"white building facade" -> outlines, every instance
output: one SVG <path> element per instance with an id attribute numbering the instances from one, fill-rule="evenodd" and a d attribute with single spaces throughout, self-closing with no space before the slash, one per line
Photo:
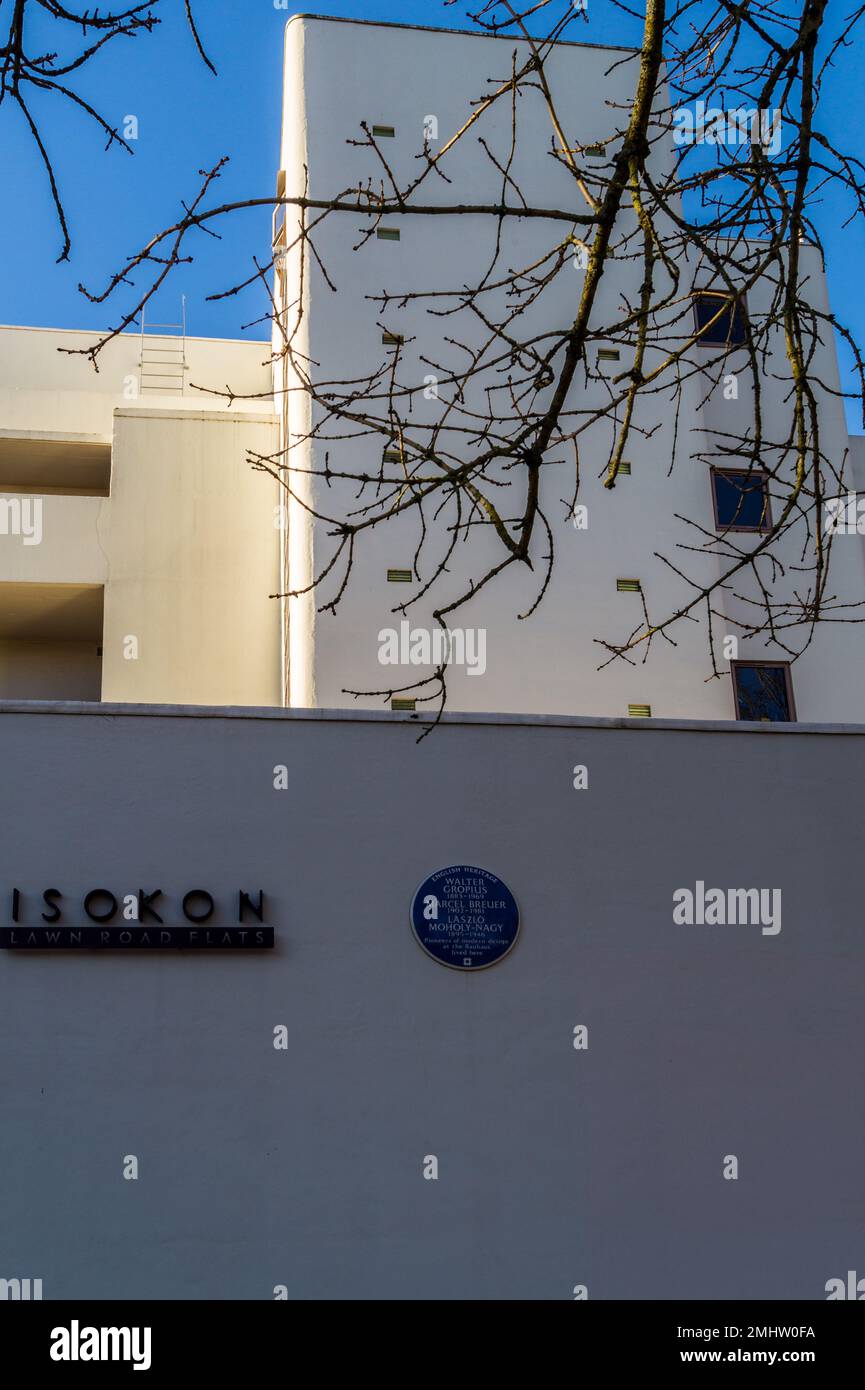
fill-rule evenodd
<path id="1" fill-rule="evenodd" d="M 679 409 L 651 406 L 643 418 L 648 438 L 633 433 L 628 449 L 629 473 L 610 491 L 602 486 L 613 436 L 607 422 L 582 437 L 580 499 L 589 521 L 578 530 L 563 505 L 573 492 L 573 462 L 544 468 L 542 484 L 556 552 L 551 584 L 529 621 L 519 619 L 536 598 L 543 537 L 535 553 L 535 572 L 512 568 L 450 618 L 452 626 L 481 633 L 485 660 L 450 668 L 447 687 L 450 708 L 626 716 L 637 711 L 670 717 L 726 720 L 740 715 L 724 638 L 738 635 L 749 608 L 734 593 L 716 592 L 713 638 L 721 678 L 713 679 L 706 625 L 684 621 L 644 657 L 602 665 L 609 653 L 598 642 L 623 640 L 641 622 L 641 599 L 629 582 L 637 579 L 656 617 L 677 610 L 688 591 L 658 553 L 682 565 L 681 542 L 718 532 L 711 467 L 691 455 L 710 455 L 718 433 L 747 430 L 753 407 L 744 370 L 736 402 L 717 391 L 707 400 L 700 375 L 684 380 Z M 433 609 L 456 598 L 503 553 L 495 537 L 475 538 L 448 561 L 448 575 L 404 614 L 393 610 L 432 576 L 429 545 L 411 588 L 388 579 L 412 568 L 419 530 L 411 516 L 372 532 L 356 550 L 350 582 L 334 614 L 324 608 L 341 587 L 343 565 L 327 571 L 339 543 L 330 520 L 309 524 L 311 511 L 334 519 L 361 505 L 351 483 L 342 492 L 323 469 L 376 473 L 383 441 L 348 424 L 307 442 L 313 423 L 301 373 L 288 370 L 277 384 L 293 470 L 284 588 L 288 592 L 289 702 L 301 706 L 382 705 L 381 696 L 345 694 L 406 686 L 434 668 L 382 665 L 382 632 L 402 629 L 436 631 Z M 287 24 L 282 188 L 288 196 L 327 200 L 344 189 L 389 186 L 378 157 L 364 139 L 363 124 L 376 135 L 395 184 L 405 188 L 417 174 L 426 135 L 432 154 L 445 147 L 471 114 L 470 102 L 510 74 L 513 51 L 519 65 L 528 50 L 520 40 L 301 16 Z M 464 320 L 436 317 L 419 301 L 401 302 L 402 293 L 479 283 L 499 230 L 495 217 L 387 214 L 385 235 L 361 240 L 372 218 L 347 212 L 330 216 L 313 236 L 329 279 L 313 256 L 286 255 L 283 293 L 295 354 L 322 381 L 357 380 L 389 352 L 388 335 L 401 339 L 400 369 L 417 387 L 411 418 L 423 424 L 435 416 L 422 391 L 433 363 L 460 364 L 446 342 L 449 333 L 471 349 L 481 337 L 466 337 Z M 423 204 L 499 204 L 502 166 L 533 207 L 561 207 L 574 185 L 548 153 L 552 134 L 548 112 L 538 91 L 520 100 L 518 137 L 511 152 L 510 102 L 479 130 L 499 160 L 495 167 L 470 139 L 455 146 L 442 166 L 451 182 L 429 179 L 424 186 Z M 791 717 L 828 721 L 860 719 L 865 646 L 859 626 L 829 623 L 787 671 L 788 654 L 761 638 L 738 641 L 738 661 L 785 666 Z M 633 51 L 566 44 L 547 61 L 561 127 L 583 151 L 616 138 L 631 105 L 637 58 Z M 824 448 L 839 468 L 849 447 L 834 346 L 827 338 L 815 363 Z M 544 255 L 561 237 L 560 226 L 512 219 L 503 223 L 497 275 Z M 788 368 L 781 340 L 768 363 L 762 408 L 766 438 L 781 439 L 789 431 Z M 852 604 L 865 598 L 865 547 L 855 533 L 834 546 L 831 590 Z M 615 322 L 623 298 L 637 303 L 642 269 L 640 258 L 604 275 L 596 304 L 598 322 Z M 605 400 L 604 363 L 593 345 L 588 375 L 572 388 L 570 404 L 585 406 Z M 824 271 L 816 248 L 805 246 L 806 276 L 816 307 L 828 307 Z M 801 558 L 802 530 L 780 541 L 789 597 Z M 687 554 L 687 570 L 704 581 L 722 573 L 718 557 Z M 675 150 L 670 146 L 653 153 L 656 177 L 670 172 Z M 749 296 L 748 316 L 766 311 L 771 288 Z M 683 267 L 697 291 L 711 285 L 704 267 Z M 298 214 L 286 208 L 286 244 L 297 240 Z M 865 476 L 848 457 L 845 475 L 853 486 Z M 627 368 L 625 347 L 610 366 L 611 375 Z M 731 356 L 730 373 L 745 367 L 742 353 Z M 302 592 L 321 574 L 328 575 L 314 592 Z"/>

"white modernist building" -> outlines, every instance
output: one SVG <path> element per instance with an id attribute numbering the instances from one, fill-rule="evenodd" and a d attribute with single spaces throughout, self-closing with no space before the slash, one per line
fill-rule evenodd
<path id="1" fill-rule="evenodd" d="M 417 377 L 419 418 L 423 418 L 425 363 L 441 359 L 447 328 L 415 302 L 390 310 L 384 330 L 378 294 L 454 283 L 454 266 L 468 283 L 489 257 L 489 228 L 482 218 L 398 217 L 354 251 L 364 219 L 350 213 L 329 217 L 317 238 L 322 263 L 291 250 L 280 257 L 276 286 L 283 316 L 272 344 L 126 335 L 113 341 L 96 376 L 85 359 L 57 349 L 87 347 L 94 335 L 14 328 L 0 330 L 0 698 L 57 698 L 191 704 L 382 708 L 381 689 L 405 686 L 428 672 L 416 665 L 382 666 L 382 634 L 404 623 L 434 631 L 432 598 L 421 599 L 406 618 L 395 610 L 412 590 L 393 581 L 412 568 L 417 537 L 411 519 L 374 531 L 356 554 L 352 578 L 335 614 L 321 609 L 340 587 L 338 566 L 314 594 L 308 587 L 329 565 L 336 543 L 328 520 L 351 501 L 320 474 L 326 457 L 337 468 L 375 471 L 382 440 L 330 429 L 328 440 L 310 440 L 311 406 L 303 381 L 279 350 L 289 326 L 296 359 L 313 362 L 322 380 L 358 379 L 386 354 L 388 332 L 401 341 L 401 370 Z M 684 382 L 677 437 L 691 441 L 672 469 L 674 420 L 662 417 L 648 439 L 636 434 L 629 448 L 630 471 L 611 492 L 601 485 L 610 437 L 589 435 L 583 447 L 580 500 L 590 521 L 579 530 L 559 503 L 573 488 L 567 465 L 544 472 L 557 553 L 552 582 L 530 621 L 517 618 L 535 596 L 536 575 L 512 570 L 461 610 L 453 624 L 476 634 L 472 661 L 450 671 L 451 709 L 718 720 L 760 713 L 748 681 L 767 662 L 784 690 L 768 714 L 824 723 L 861 721 L 865 642 L 857 625 L 827 623 L 796 662 L 764 640 L 740 641 L 736 664 L 721 657 L 721 638 L 741 631 L 739 599 L 721 594 L 714 633 L 722 679 L 712 676 L 705 627 L 686 623 L 642 661 L 606 664 L 598 639 L 621 640 L 639 622 L 642 601 L 629 581 L 638 580 L 658 612 L 676 609 L 682 584 L 657 555 L 675 556 L 684 515 L 710 533 L 717 528 L 718 492 L 709 465 L 692 460 L 718 431 L 748 420 L 749 400 L 706 399 L 699 378 Z M 297 16 L 286 27 L 280 194 L 325 199 L 381 175 L 377 157 L 359 138 L 363 123 L 378 128 L 397 181 L 409 180 L 430 130 L 441 145 L 466 121 L 468 101 L 509 68 L 516 41 L 393 25 Z M 566 44 L 552 59 L 563 124 L 584 149 L 609 138 L 634 81 L 629 52 Z M 524 100 L 512 172 L 529 200 L 543 206 L 559 197 L 561 170 L 537 153 L 549 145 L 548 113 Z M 850 487 L 865 486 L 865 456 L 847 435 L 834 345 L 827 340 L 815 376 L 826 386 L 820 406 L 824 450 L 846 468 Z M 501 176 L 465 146 L 447 167 L 452 184 L 431 183 L 429 201 L 497 201 Z M 854 531 L 834 548 L 832 592 L 850 604 L 865 598 L 865 547 Z M 455 558 L 435 600 L 454 598 L 494 552 L 476 539 L 469 559 Z M 537 224 L 506 226 L 504 262 L 525 263 L 545 241 Z M 274 457 L 288 447 L 291 501 L 249 459 Z M 597 312 L 612 317 L 634 267 L 603 281 Z M 767 435 L 782 436 L 787 406 L 781 384 L 764 399 Z M 290 204 L 277 217 L 276 248 L 294 243 L 298 213 Z M 814 294 L 826 305 L 825 275 L 816 249 L 805 247 Z M 575 389 L 601 401 L 604 381 L 588 378 Z M 231 405 L 199 388 L 221 389 L 228 381 L 236 395 Z M 760 314 L 759 294 L 749 298 L 748 314 Z M 720 562 L 706 555 L 702 574 Z"/>
<path id="2" fill-rule="evenodd" d="M 10 327 L 0 329 L 0 699 L 50 699 L 270 705 L 281 704 L 280 618 L 272 595 L 278 588 L 278 545 L 274 537 L 274 490 L 248 468 L 247 451 L 274 448 L 277 423 L 268 408 L 220 407 L 193 386 L 231 378 L 251 395 L 270 390 L 269 352 L 266 344 L 128 334 L 113 339 L 95 373 L 83 351 L 95 342 L 94 334 Z"/>

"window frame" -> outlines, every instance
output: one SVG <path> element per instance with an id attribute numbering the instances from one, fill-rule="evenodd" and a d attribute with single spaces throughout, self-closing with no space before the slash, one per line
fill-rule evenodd
<path id="1" fill-rule="evenodd" d="M 746 346 L 748 321 L 747 306 L 744 297 L 737 298 L 726 292 L 708 288 L 692 290 L 691 295 L 693 309 L 696 346 L 715 349 L 724 348 L 728 351 Z M 705 337 L 705 328 L 701 329 L 698 314 L 698 301 L 702 298 L 720 299 L 732 307 L 731 326 L 735 324 L 737 309 L 741 316 L 742 324 L 742 341 L 734 340 L 714 341 Z"/>
<path id="2" fill-rule="evenodd" d="M 790 662 L 765 659 L 759 660 L 737 659 L 730 662 L 735 718 L 737 722 L 798 723 L 798 718 L 795 702 Z M 739 668 L 764 668 L 783 669 L 789 716 L 788 720 L 753 721 L 744 719 L 739 712 L 739 704 L 736 674 Z"/>
<path id="3" fill-rule="evenodd" d="M 771 475 L 763 469 L 744 469 L 719 465 L 710 465 L 710 480 L 715 530 L 722 534 L 729 532 L 762 535 L 771 531 L 773 523 L 772 518 L 771 500 L 768 484 Z M 763 484 L 764 510 L 763 524 L 757 527 L 746 525 L 733 524 L 723 525 L 720 520 L 715 480 L 718 475 L 729 477 L 733 475 L 760 480 Z"/>

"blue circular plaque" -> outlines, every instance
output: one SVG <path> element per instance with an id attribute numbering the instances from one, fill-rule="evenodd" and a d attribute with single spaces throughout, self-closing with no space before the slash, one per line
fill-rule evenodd
<path id="1" fill-rule="evenodd" d="M 422 949 L 439 963 L 454 969 L 475 970 L 489 967 L 504 958 L 515 945 L 519 931 L 519 909 L 512 893 L 496 875 L 475 866 L 457 865 L 438 870 L 423 881 L 415 893 L 411 910 L 412 930 Z"/>

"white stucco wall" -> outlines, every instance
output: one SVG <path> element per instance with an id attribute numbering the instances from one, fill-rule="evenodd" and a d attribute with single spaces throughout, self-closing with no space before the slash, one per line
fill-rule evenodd
<path id="1" fill-rule="evenodd" d="M 265 343 L 186 339 L 185 395 L 135 394 L 141 345 L 139 334 L 127 334 L 111 342 L 96 374 L 85 357 L 66 351 L 92 345 L 97 335 L 56 330 L 0 328 L 0 428 L 6 450 L 0 462 L 0 623 L 22 585 L 97 585 L 105 590 L 105 626 L 83 654 L 58 637 L 33 643 L 17 622 L 15 639 L 0 644 L 0 687 L 7 698 L 68 698 L 280 705 L 282 677 L 279 604 L 268 596 L 278 591 L 280 532 L 274 527 L 275 483 L 250 465 L 249 453 L 269 454 L 276 447 L 269 347 Z M 66 495 L 61 481 L 41 492 L 3 492 L 4 467 L 11 482 L 24 474 L 49 446 L 53 479 L 62 475 L 64 440 L 68 443 L 70 493 L 76 492 L 81 451 L 102 449 L 110 464 L 109 496 Z M 39 543 L 15 532 L 13 509 L 39 507 Z M 230 408 L 220 396 L 194 391 L 195 384 L 223 391 L 228 383 L 242 395 Z M 104 661 L 96 658 L 96 643 L 104 644 Z"/>
<path id="2" fill-rule="evenodd" d="M 541 497 L 553 531 L 556 563 L 548 593 L 529 621 L 518 620 L 535 599 L 544 541 L 539 534 L 535 572 L 511 570 L 451 619 L 452 625 L 485 629 L 488 661 L 483 677 L 451 668 L 448 693 L 451 708 L 619 715 L 637 702 L 669 717 L 731 718 L 736 711 L 727 662 L 720 680 L 712 675 L 705 625 L 681 623 L 672 631 L 676 646 L 657 639 L 645 664 L 618 661 L 602 670 L 599 639 L 622 640 L 641 622 L 640 597 L 616 592 L 616 578 L 640 577 L 655 621 L 680 607 L 687 589 L 657 555 L 681 562 L 680 542 L 701 540 L 676 514 L 714 531 L 710 469 L 690 456 L 722 429 L 734 429 L 748 402 L 702 401 L 704 385 L 698 376 L 684 382 L 675 465 L 673 409 L 660 398 L 638 407 L 637 422 L 651 437 L 633 432 L 627 455 L 634 470 L 611 493 L 601 486 L 611 440 L 606 424 L 581 437 L 581 502 L 589 508 L 589 529 L 577 532 L 566 512 L 573 488 L 573 458 L 544 469 Z M 438 116 L 441 146 L 467 119 L 469 99 L 509 72 L 514 40 L 296 16 L 286 28 L 283 164 L 288 195 L 300 193 L 308 166 L 311 197 L 325 197 L 382 173 L 374 152 L 346 143 L 362 137 L 360 121 L 395 126 L 396 138 L 381 142 L 398 182 L 417 175 L 425 115 Z M 306 264 L 304 318 L 295 343 L 332 380 L 362 377 L 384 358 L 381 308 L 370 296 L 472 283 L 489 261 L 495 228 L 480 218 L 388 218 L 403 232 L 399 243 L 374 240 L 353 252 L 366 218 L 347 214 L 331 217 L 315 237 L 338 293 L 333 294 L 314 262 Z M 380 665 L 378 633 L 402 621 L 392 610 L 419 586 L 387 584 L 386 570 L 411 566 L 419 528 L 410 518 L 374 531 L 357 547 L 352 580 L 335 616 L 315 610 L 336 595 L 344 573 L 338 565 L 314 598 L 306 595 L 290 602 L 291 704 L 380 707 L 381 696 L 345 694 L 408 684 L 428 669 Z M 335 550 L 327 520 L 308 526 L 309 506 L 334 519 L 354 507 L 354 490 L 311 478 L 300 470 L 323 467 L 326 447 L 333 467 L 376 469 L 383 442 L 370 436 L 295 448 L 287 588 L 300 590 L 325 569 Z M 549 69 L 563 127 L 576 143 L 608 139 L 627 117 L 635 64 L 624 51 L 568 45 L 553 56 Z M 833 624 L 822 628 L 792 671 L 799 718 L 836 720 L 860 718 L 865 649 L 857 628 Z M 573 185 L 553 160 L 538 155 L 550 146 L 550 123 L 540 97 L 529 92 L 521 101 L 513 176 L 531 203 L 554 206 L 573 199 Z M 406 336 L 403 378 L 417 377 L 413 419 L 427 420 L 421 389 L 430 362 L 448 358 L 442 338 L 454 326 L 414 304 L 386 310 L 387 328 Z M 499 201 L 501 177 L 471 140 L 447 157 L 451 184 L 428 180 L 424 201 Z M 843 407 L 830 393 L 839 380 L 833 345 L 825 342 L 813 370 L 826 385 L 821 407 L 824 448 L 840 462 L 847 443 Z M 475 535 L 433 592 L 447 603 L 505 553 L 498 541 Z M 559 240 L 558 227 L 505 222 L 500 267 L 525 264 Z M 593 323 L 614 322 L 625 295 L 636 299 L 642 264 L 623 263 L 602 280 Z M 865 552 L 859 539 L 837 546 L 831 590 L 854 602 L 865 593 Z M 775 438 L 787 434 L 785 388 L 779 383 L 766 388 L 766 431 Z M 790 567 L 776 597 L 800 585 L 801 529 L 782 548 Z M 510 107 L 482 131 L 501 156 L 510 148 Z M 789 654 L 761 639 L 740 642 L 739 659 L 787 659 Z M 741 614 L 733 599 L 717 594 L 716 640 L 740 630 L 726 619 Z M 287 428 L 296 437 L 308 429 L 308 403 L 295 389 Z M 825 303 L 825 279 L 815 251 L 802 248 L 818 304 Z M 579 378 L 570 399 L 581 407 L 604 398 L 604 386 Z M 686 570 L 695 577 L 717 575 L 720 561 L 687 553 Z M 426 598 L 408 611 L 413 625 L 431 628 L 434 603 Z M 291 305 L 300 284 L 297 255 L 288 258 L 286 292 Z M 420 573 L 428 579 L 441 548 L 428 544 Z M 656 173 L 671 160 L 672 149 L 655 152 Z M 288 241 L 296 230 L 296 214 L 287 209 Z M 771 369 L 784 366 L 782 345 Z"/>
<path id="3" fill-rule="evenodd" d="M 93 332 L 0 325 L 0 427 L 7 430 L 42 431 L 111 440 L 113 408 L 135 403 L 141 353 L 141 334 L 124 333 L 111 341 L 99 358 L 96 372 L 85 353 L 101 336 Z M 170 404 L 197 409 L 229 406 L 209 391 L 224 391 L 227 379 L 249 398 L 260 397 L 259 409 L 270 409 L 270 352 L 265 342 L 192 338 L 185 339 L 187 365 L 184 396 L 169 395 Z M 234 411 L 255 408 L 254 400 L 236 402 Z M 149 390 L 144 397 L 149 404 L 164 399 Z"/>
<path id="4" fill-rule="evenodd" d="M 195 885 L 215 894 L 218 924 L 232 924 L 238 889 L 264 892 L 273 951 L 0 951 L 0 1047 L 5 1060 L 0 1138 L 2 1277 L 42 1277 L 45 1299 L 272 1299 L 277 1284 L 293 1299 L 528 1300 L 617 1299 L 825 1300 L 826 1280 L 863 1266 L 865 1115 L 860 1099 L 863 988 L 860 769 L 865 773 L 865 730 L 800 726 L 675 727 L 658 723 L 452 716 L 419 746 L 416 723 L 388 713 L 6 707 L 0 707 L 0 765 L 11 814 L 0 837 L 0 903 L 21 890 L 23 924 L 41 925 L 42 889 L 58 887 L 67 925 L 86 925 L 81 899 L 98 884 L 121 896 L 162 888 L 166 923 L 180 922 L 180 898 Z M 514 951 L 494 968 L 460 974 L 431 961 L 411 935 L 408 910 L 419 882 L 440 867 L 465 862 L 499 874 L 517 899 L 523 924 Z M 776 887 L 783 893 L 782 931 L 771 937 L 754 925 L 677 925 L 672 894 L 693 884 Z M 572 789 L 575 760 L 589 768 L 588 789 Z M 725 1154 L 739 1157 L 739 1181 L 724 1181 Z M 124 1155 L 139 1160 L 139 1181 L 123 1181 Z M 438 1180 L 424 1180 L 425 1155 L 438 1157 Z M 287 790 L 274 789 L 274 766 L 287 767 Z M 587 1029 L 587 1049 L 574 1050 L 577 1025 Z M 735 812 L 718 788 L 735 788 Z"/>
<path id="5" fill-rule="evenodd" d="M 133 407 L 116 412 L 111 499 L 100 532 L 110 574 L 106 594 L 103 695 L 106 700 L 280 704 L 280 622 L 278 602 L 270 597 L 279 590 L 278 528 L 274 526 L 277 489 L 273 480 L 249 466 L 248 450 L 267 455 L 276 445 L 273 417 Z"/>

